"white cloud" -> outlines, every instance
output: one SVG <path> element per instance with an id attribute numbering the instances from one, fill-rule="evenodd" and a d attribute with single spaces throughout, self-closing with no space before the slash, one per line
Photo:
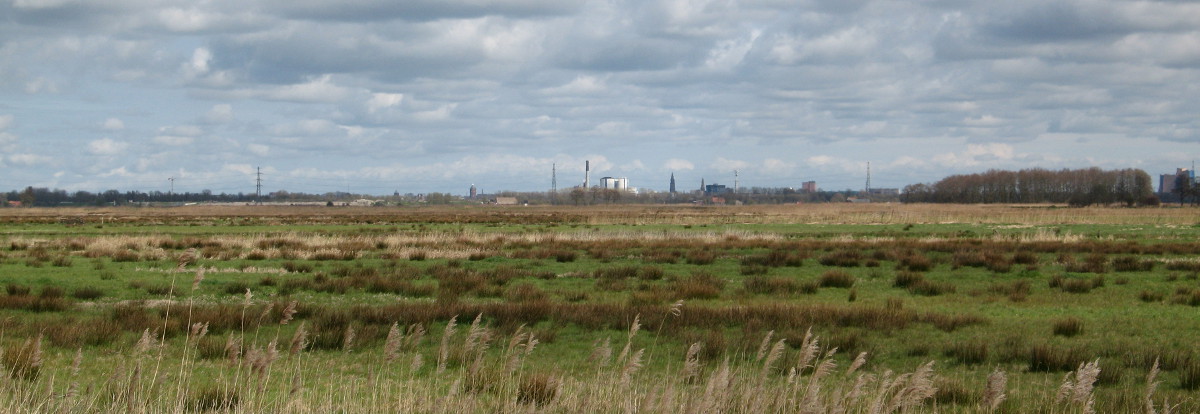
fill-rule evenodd
<path id="1" fill-rule="evenodd" d="M 15 146 L 13 145 L 17 142 L 18 138 L 16 135 L 6 132 L 0 132 L 0 150 L 11 151 Z"/>
<path id="2" fill-rule="evenodd" d="M 367 109 L 369 113 L 375 113 L 385 109 L 394 107 L 402 103 L 404 98 L 404 94 L 392 93 L 373 93 L 370 98 L 366 103 Z"/>
<path id="3" fill-rule="evenodd" d="M 246 147 L 249 152 L 260 157 L 264 157 L 268 155 L 270 150 L 270 146 L 259 144 L 248 144 Z"/>
<path id="4" fill-rule="evenodd" d="M 212 53 L 209 49 L 201 47 L 194 50 L 188 65 L 184 71 L 192 76 L 198 76 L 208 73 L 210 61 L 213 59 Z"/>
<path id="5" fill-rule="evenodd" d="M 159 129 L 159 134 L 189 137 L 196 137 L 204 134 L 204 130 L 198 126 L 192 125 L 178 125 L 180 126 L 163 127 Z"/>
<path id="6" fill-rule="evenodd" d="M 5 151 L 11 151 L 15 149 L 18 138 L 15 134 L 10 133 L 6 131 L 8 129 L 13 125 L 14 119 L 13 115 L 7 114 L 3 115 L 0 115 L 0 150 Z"/>
<path id="7" fill-rule="evenodd" d="M 663 164 L 663 169 L 671 171 L 688 171 L 696 169 L 693 163 L 683 159 L 673 158 L 666 160 Z"/>
<path id="8" fill-rule="evenodd" d="M 1199 73 L 1200 5 L 1183 2 L 1086 1 L 1064 5 L 1024 1 L 1009 4 L 932 2 L 659 0 L 653 1 L 532 1 L 356 1 L 335 5 L 309 1 L 271 1 L 238 8 L 226 2 L 11 0 L 0 23 L 0 102 L 11 103 L 0 117 L 0 151 L 11 166 L 11 153 L 44 154 L 47 145 L 81 150 L 53 154 L 57 169 L 38 164 L 10 172 L 12 181 L 37 183 L 62 170 L 62 185 L 125 187 L 183 169 L 199 174 L 237 174 L 219 165 L 261 165 L 285 171 L 319 168 L 311 180 L 297 180 L 289 190 L 323 190 L 319 175 L 338 171 L 351 181 L 390 170 L 425 175 L 404 181 L 430 192 L 459 187 L 464 180 L 484 185 L 495 177 L 521 191 L 545 188 L 550 163 L 578 171 L 584 159 L 595 160 L 593 173 L 628 174 L 631 181 L 666 184 L 666 174 L 731 177 L 734 168 L 743 172 L 744 181 L 792 185 L 795 177 L 816 176 L 827 189 L 861 185 L 867 159 L 897 185 L 986 168 L 1142 166 L 1151 174 L 1173 171 L 1175 158 L 1200 158 Z M 131 171 L 106 178 L 96 175 L 123 166 Z M 469 163 L 529 163 L 521 166 L 473 166 Z"/>
<path id="9" fill-rule="evenodd" d="M 594 76 L 580 75 L 573 80 L 560 86 L 543 89 L 543 93 L 554 95 L 580 95 L 593 94 L 605 91 L 607 87 L 604 80 Z"/>
<path id="10" fill-rule="evenodd" d="M 1000 126 L 1005 124 L 1005 121 L 992 115 L 982 115 L 982 116 L 970 118 L 966 118 L 962 121 L 965 125 L 975 127 L 993 127 Z"/>
<path id="11" fill-rule="evenodd" d="M 153 138 L 154 143 L 171 146 L 184 146 L 192 144 L 194 141 L 194 137 L 182 136 L 159 135 Z"/>
<path id="12" fill-rule="evenodd" d="M 778 159 L 772 158 L 766 158 L 758 168 L 760 174 L 767 176 L 786 176 L 791 174 L 795 168 L 795 164 Z"/>
<path id="13" fill-rule="evenodd" d="M 741 64 L 746 56 L 754 45 L 755 41 L 761 36 L 761 30 L 752 30 L 750 33 L 743 37 L 721 41 L 716 44 L 713 48 L 709 50 L 704 66 L 710 69 L 725 70 L 730 70 Z"/>
<path id="14" fill-rule="evenodd" d="M 51 165 L 54 159 L 50 157 L 35 154 L 21 153 L 8 155 L 6 158 L 8 162 L 14 165 L 29 167 L 43 165 Z"/>
<path id="15" fill-rule="evenodd" d="M 54 80 L 39 76 L 26 82 L 24 89 L 27 94 L 32 94 L 49 93 L 51 94 L 59 92 L 59 86 Z"/>
<path id="16" fill-rule="evenodd" d="M 719 157 L 711 163 L 711 168 L 721 172 L 731 172 L 735 170 L 746 170 L 750 165 L 748 162 L 740 160 L 731 160 L 723 157 Z"/>
<path id="17" fill-rule="evenodd" d="M 196 9 L 167 8 L 158 12 L 158 19 L 163 25 L 170 30 L 178 32 L 193 32 L 202 30 L 208 28 L 216 16 Z"/>
<path id="18" fill-rule="evenodd" d="M 129 144 L 125 142 L 116 141 L 109 138 L 103 138 L 89 142 L 88 147 L 89 154 L 104 156 L 111 156 L 118 155 L 125 151 Z"/>
<path id="19" fill-rule="evenodd" d="M 841 161 L 829 155 L 818 155 L 816 156 L 811 156 L 806 159 L 807 164 L 814 166 L 821 166 L 832 165 Z"/>
<path id="20" fill-rule="evenodd" d="M 969 144 L 965 150 L 957 153 L 943 153 L 935 155 L 931 158 L 934 162 L 946 167 L 956 168 L 980 166 L 986 164 L 996 164 L 996 162 L 1010 160 L 1014 158 L 1014 150 L 1012 146 L 1008 144 L 998 143 L 992 143 L 988 144 Z"/>
<path id="21" fill-rule="evenodd" d="M 324 74 L 306 82 L 267 89 L 258 94 L 265 99 L 282 101 L 316 103 L 329 103 L 344 100 L 352 94 L 350 89 L 336 85 L 329 74 Z"/>
<path id="22" fill-rule="evenodd" d="M 234 118 L 234 113 L 232 105 L 228 104 L 216 104 L 203 116 L 203 121 L 212 124 L 221 124 L 231 122 Z"/>
<path id="23" fill-rule="evenodd" d="M 14 0 L 12 4 L 16 9 L 31 9 L 35 10 L 40 9 L 46 9 L 59 8 L 71 4 L 76 4 L 80 2 L 80 0 Z"/>
<path id="24" fill-rule="evenodd" d="M 107 118 L 102 125 L 102 129 L 110 131 L 116 131 L 121 130 L 125 128 L 125 124 L 121 119 L 115 118 Z"/>
<path id="25" fill-rule="evenodd" d="M 640 160 L 636 160 L 636 159 L 626 164 L 624 164 L 618 167 L 622 174 L 626 174 L 630 172 L 638 171 L 642 171 L 646 170 L 644 163 Z"/>

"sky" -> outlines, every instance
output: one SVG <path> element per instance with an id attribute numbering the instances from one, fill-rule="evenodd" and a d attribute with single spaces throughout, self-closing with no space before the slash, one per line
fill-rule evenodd
<path id="1" fill-rule="evenodd" d="M 797 187 L 810 179 L 826 190 L 863 189 L 869 162 L 872 188 L 894 188 L 987 169 L 1140 168 L 1155 176 L 1189 166 L 1200 153 L 1200 4 L 1186 1 L 1144 1 L 604 0 L 0 0 L 0 190 L 40 187 L 92 191 L 104 190 L 254 192 L 259 169 L 264 192 L 465 193 L 472 183 L 483 192 L 549 190 L 555 169 L 559 190 L 581 184 L 588 159 L 594 184 L 603 176 L 628 177 L 630 187 L 666 191 L 672 172 L 681 190 L 714 183 L 747 187 Z"/>

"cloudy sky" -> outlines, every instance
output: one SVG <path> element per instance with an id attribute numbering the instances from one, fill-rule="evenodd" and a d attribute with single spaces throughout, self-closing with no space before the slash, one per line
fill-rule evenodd
<path id="1" fill-rule="evenodd" d="M 610 0 L 0 0 L 0 191 L 34 186 L 79 190 L 168 190 L 173 177 L 176 191 L 254 192 L 255 167 L 262 167 L 264 191 L 464 192 L 471 183 L 484 191 L 549 189 L 555 163 L 560 189 L 582 182 L 584 160 L 591 160 L 593 177 L 624 176 L 634 186 L 664 191 L 673 171 L 681 188 L 698 187 L 701 179 L 731 185 L 737 169 L 742 186 L 796 187 L 811 179 L 824 189 L 862 188 L 870 162 L 873 187 L 893 187 L 995 168 L 1143 168 L 1153 176 L 1200 159 L 1200 4 L 1184 1 L 1138 1 Z"/>

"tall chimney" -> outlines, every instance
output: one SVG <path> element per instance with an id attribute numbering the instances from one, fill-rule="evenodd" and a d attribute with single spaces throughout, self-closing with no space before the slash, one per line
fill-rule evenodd
<path id="1" fill-rule="evenodd" d="M 584 188 L 586 189 L 590 188 L 590 161 L 585 160 L 585 173 Z"/>

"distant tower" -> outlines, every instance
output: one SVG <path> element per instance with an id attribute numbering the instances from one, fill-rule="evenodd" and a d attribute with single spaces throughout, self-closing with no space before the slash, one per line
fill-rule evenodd
<path id="1" fill-rule="evenodd" d="M 700 190 L 702 194 L 706 194 L 707 193 L 705 184 L 705 180 L 702 178 Z"/>
<path id="2" fill-rule="evenodd" d="M 676 193 L 676 184 L 674 175 L 671 172 L 670 180 L 669 191 L 672 195 Z"/>
<path id="3" fill-rule="evenodd" d="M 870 182 L 870 162 L 867 162 L 867 173 L 865 187 L 865 193 L 870 194 L 871 183 Z"/>
<path id="4" fill-rule="evenodd" d="M 552 193 L 556 193 L 557 191 L 556 169 L 556 164 L 552 162 Z"/>
<path id="5" fill-rule="evenodd" d="M 739 175 L 738 170 L 734 170 L 735 179 L 734 182 L 734 193 L 738 193 L 739 183 Z"/>
<path id="6" fill-rule="evenodd" d="M 476 198 L 477 194 L 477 190 L 476 185 L 472 184 L 469 191 L 470 198 Z"/>
<path id="7" fill-rule="evenodd" d="M 583 186 L 586 189 L 590 188 L 590 161 L 585 160 L 585 177 L 584 181 Z"/>

